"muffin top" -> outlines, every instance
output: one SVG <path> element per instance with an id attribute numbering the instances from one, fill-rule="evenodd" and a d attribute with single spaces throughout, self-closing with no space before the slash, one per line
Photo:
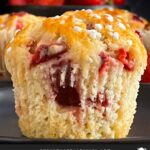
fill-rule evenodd
<path id="1" fill-rule="evenodd" d="M 145 27 L 148 23 L 148 21 L 141 17 L 136 14 L 133 13 L 126 10 L 120 9 L 111 9 L 105 8 L 101 10 L 95 10 L 95 12 L 101 14 L 105 13 L 109 13 L 110 14 L 118 17 L 119 18 L 125 19 L 124 20 L 125 22 L 130 25 L 130 27 L 134 30 L 142 29 L 145 28 Z"/>
<path id="2" fill-rule="evenodd" d="M 101 13 L 100 11 L 85 10 L 77 11 L 69 12 L 61 16 L 52 17 L 40 22 L 36 22 L 32 24 L 19 33 L 17 35 L 13 42 L 7 47 L 6 56 L 16 55 L 16 53 L 19 55 L 23 54 L 29 62 L 28 65 L 33 66 L 39 65 L 40 63 L 47 62 L 52 58 L 62 53 L 66 53 L 68 58 L 72 60 L 74 63 L 79 64 L 84 67 L 90 64 L 93 68 L 97 69 L 101 65 L 103 60 L 101 58 L 104 53 L 110 57 L 114 58 L 122 63 L 127 65 L 125 68 L 129 71 L 133 70 L 133 68 L 140 64 L 141 67 L 145 66 L 146 62 L 146 52 L 144 47 L 137 35 L 133 31 L 130 26 L 126 21 L 112 13 L 112 11 L 106 11 L 104 14 L 104 9 Z"/>
<path id="3" fill-rule="evenodd" d="M 7 14 L 3 14 L 5 15 L 0 15 L 0 28 L 1 28 L 7 19 L 9 15 Z"/>
<path id="4" fill-rule="evenodd" d="M 25 26 L 32 22 L 38 20 L 36 19 L 41 19 L 43 18 L 44 20 L 44 17 L 37 17 L 26 12 L 15 12 L 17 13 L 6 14 L 1 16 L 0 19 L 1 26 L 0 27 L 0 31 L 4 29 L 8 29 L 6 30 L 11 29 L 20 30 Z"/>

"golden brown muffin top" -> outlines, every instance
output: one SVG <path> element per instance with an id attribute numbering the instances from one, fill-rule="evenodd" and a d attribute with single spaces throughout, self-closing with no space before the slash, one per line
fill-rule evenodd
<path id="1" fill-rule="evenodd" d="M 31 25 L 26 29 L 19 33 L 16 37 L 13 43 L 10 45 L 11 49 L 9 47 L 9 55 L 13 53 L 14 55 L 18 52 L 17 48 L 21 45 L 27 47 L 28 43 L 34 40 L 37 43 L 35 47 L 35 53 L 38 46 L 42 43 L 42 44 L 51 45 L 52 42 L 56 41 L 61 38 L 63 42 L 67 45 L 67 50 L 70 58 L 76 63 L 78 63 L 85 67 L 89 64 L 97 69 L 100 64 L 100 52 L 104 52 L 110 56 L 116 58 L 118 58 L 119 53 L 120 49 L 124 49 L 124 51 L 128 53 L 129 57 L 136 62 L 135 65 L 138 64 L 144 65 L 146 61 L 146 52 L 144 47 L 137 35 L 131 30 L 130 25 L 127 25 L 126 21 L 119 17 L 110 13 L 97 13 L 96 11 L 88 10 L 83 10 L 79 11 L 69 12 L 61 16 L 52 17 L 47 19 L 40 23 L 36 23 Z M 29 60 L 31 61 L 33 54 L 29 54 L 29 48 L 25 49 L 21 49 L 28 55 Z M 50 49 L 51 52 L 55 49 Z M 140 57 L 138 56 L 143 56 L 144 58 Z"/>
<path id="2" fill-rule="evenodd" d="M 111 9 L 106 8 L 102 9 L 100 12 L 100 10 L 96 10 L 94 11 L 101 14 L 102 13 L 108 13 L 112 15 L 116 16 L 125 20 L 126 22 L 127 23 L 128 23 L 133 30 L 141 29 L 145 28 L 145 27 L 148 23 L 148 21 L 141 17 L 133 13 L 126 10 L 120 9 Z"/>
<path id="3" fill-rule="evenodd" d="M 44 19 L 44 17 L 37 17 L 33 15 L 26 12 L 17 12 L 15 13 L 14 13 L 2 15 L 2 17 L 0 17 L 0 24 L 2 24 L 1 28 L 0 29 L 0 30 L 7 29 L 11 29 L 20 30 L 24 27 L 30 23 L 31 23 L 37 20 L 38 19 Z M 3 19 L 4 18 L 6 19 Z"/>
<path id="4" fill-rule="evenodd" d="M 105 14 L 109 14 L 115 16 L 119 18 L 122 18 L 126 23 L 130 25 L 130 27 L 134 30 L 142 29 L 145 28 L 145 27 L 148 23 L 148 21 L 141 17 L 133 13 L 126 10 L 114 8 L 102 8 L 104 9 L 100 9 L 94 10 L 94 12 L 100 15 Z M 72 15 L 72 13 L 74 12 L 70 11 L 64 14 Z"/>

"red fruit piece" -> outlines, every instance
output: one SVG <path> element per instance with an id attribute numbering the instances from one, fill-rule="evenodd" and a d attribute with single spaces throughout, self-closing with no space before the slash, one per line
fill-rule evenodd
<path id="1" fill-rule="evenodd" d="M 33 0 L 33 4 L 38 5 L 63 5 L 64 4 L 64 0 Z"/>
<path id="2" fill-rule="evenodd" d="M 26 5 L 27 4 L 26 0 L 9 0 L 9 4 L 12 5 Z"/>
<path id="3" fill-rule="evenodd" d="M 21 30 L 23 29 L 23 24 L 19 19 L 16 23 L 16 29 Z"/>
<path id="4" fill-rule="evenodd" d="M 106 3 L 106 0 L 72 0 L 68 3 L 70 4 L 77 5 L 102 5 Z M 70 0 L 68 0 L 68 1 L 69 1 Z"/>
<path id="5" fill-rule="evenodd" d="M 78 93 L 76 89 L 69 86 L 65 87 L 60 87 L 58 91 L 58 93 L 55 100 L 57 101 L 57 103 L 63 106 L 80 106 L 80 98 Z"/>
<path id="6" fill-rule="evenodd" d="M 35 49 L 35 52 L 32 57 L 32 65 L 35 65 L 40 63 L 41 62 L 47 61 L 46 60 L 48 56 L 47 54 L 48 52 L 48 45 L 40 45 L 37 49 L 36 51 Z"/>
<path id="7" fill-rule="evenodd" d="M 125 4 L 125 0 L 113 0 L 113 3 L 117 5 L 121 5 Z"/>
<path id="8" fill-rule="evenodd" d="M 97 100 L 100 104 L 100 105 L 104 107 L 108 107 L 109 105 L 108 98 L 107 100 L 106 93 L 101 93 L 99 92 L 97 96 Z M 102 100 L 101 97 L 104 97 Z"/>
<path id="9" fill-rule="evenodd" d="M 106 71 L 107 71 L 109 64 L 109 56 L 102 52 L 100 55 L 102 59 L 103 62 L 102 63 L 101 67 L 99 69 L 99 74 L 101 74 Z"/>
<path id="10" fill-rule="evenodd" d="M 147 66 L 143 76 L 142 77 L 141 83 L 142 82 L 150 82 L 150 52 L 148 52 Z"/>
<path id="11" fill-rule="evenodd" d="M 139 21 L 139 22 L 143 23 L 143 21 L 138 15 L 134 14 L 133 16 L 133 20 Z"/>
<path id="12" fill-rule="evenodd" d="M 38 64 L 41 63 L 48 61 L 51 59 L 55 58 L 59 58 L 60 56 L 61 55 L 65 53 L 67 49 L 66 45 L 62 44 L 63 47 L 63 49 L 55 54 L 51 54 L 49 51 L 49 47 L 52 46 L 53 46 L 53 44 L 49 45 L 41 45 L 34 51 L 33 49 L 32 52 L 28 51 L 31 53 L 32 57 L 31 65 L 33 66 Z M 58 44 L 58 45 L 62 45 L 60 44 Z M 27 47 L 29 47 L 28 44 Z M 55 45 L 56 45 L 55 43 L 54 46 Z"/>
<path id="13" fill-rule="evenodd" d="M 142 43 L 143 43 L 143 38 L 140 32 L 141 31 L 135 30 L 135 32 L 139 37 Z"/>
<path id="14" fill-rule="evenodd" d="M 119 48 L 118 60 L 124 64 L 124 68 L 129 71 L 133 71 L 134 67 L 134 62 L 130 57 L 129 53 L 124 50 L 126 49 L 121 48 L 120 50 Z"/>

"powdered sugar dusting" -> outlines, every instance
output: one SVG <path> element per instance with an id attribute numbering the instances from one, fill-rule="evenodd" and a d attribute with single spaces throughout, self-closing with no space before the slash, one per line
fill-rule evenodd
<path id="1" fill-rule="evenodd" d="M 65 22 L 66 21 L 62 20 L 61 19 L 60 24 L 65 24 Z"/>
<path id="2" fill-rule="evenodd" d="M 112 36 L 113 36 L 113 32 L 109 32 L 109 35 Z"/>
<path id="3" fill-rule="evenodd" d="M 61 17 L 58 15 L 53 18 L 55 19 L 59 19 Z"/>
<path id="4" fill-rule="evenodd" d="M 82 20 L 75 17 L 74 16 L 73 20 L 76 25 L 78 25 L 82 23 L 83 21 Z"/>
<path id="5" fill-rule="evenodd" d="M 85 10 L 89 13 L 90 13 L 94 12 L 90 9 Z"/>
<path id="6" fill-rule="evenodd" d="M 119 33 L 118 32 L 114 32 L 113 37 L 114 39 L 118 40 L 119 38 Z"/>
<path id="7" fill-rule="evenodd" d="M 127 40 L 128 45 L 131 46 L 132 46 L 133 42 L 132 40 Z"/>
<path id="8" fill-rule="evenodd" d="M 92 17 L 94 17 L 98 19 L 102 19 L 100 18 L 102 17 L 97 14 L 92 14 Z"/>
<path id="9" fill-rule="evenodd" d="M 100 30 L 104 27 L 100 24 L 95 24 L 95 28 L 96 30 Z"/>
<path id="10" fill-rule="evenodd" d="M 114 39 L 118 40 L 119 38 L 119 33 L 117 32 L 109 32 L 109 35 L 113 37 Z"/>
<path id="11" fill-rule="evenodd" d="M 108 9 L 109 11 L 113 11 L 115 9 L 112 7 L 108 7 Z"/>
<path id="12" fill-rule="evenodd" d="M 121 29 L 126 30 L 126 28 L 124 24 L 120 22 L 119 21 L 118 25 Z"/>
<path id="13" fill-rule="evenodd" d="M 73 29 L 77 32 L 81 32 L 82 30 L 82 28 L 78 26 L 74 26 L 74 28 Z"/>
<path id="14" fill-rule="evenodd" d="M 100 33 L 95 30 L 87 30 L 87 32 L 91 38 L 96 39 L 97 38 L 101 38 L 102 37 L 101 33 Z"/>
<path id="15" fill-rule="evenodd" d="M 105 16 L 106 16 L 108 21 L 113 22 L 114 20 L 113 16 L 109 14 L 105 14 Z"/>
<path id="16" fill-rule="evenodd" d="M 110 31 L 114 30 L 113 29 L 112 25 L 106 25 L 106 28 Z"/>

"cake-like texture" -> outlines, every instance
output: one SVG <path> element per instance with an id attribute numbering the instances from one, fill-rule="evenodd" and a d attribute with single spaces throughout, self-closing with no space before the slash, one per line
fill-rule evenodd
<path id="1" fill-rule="evenodd" d="M 19 32 L 11 43 L 7 47 L 5 51 L 5 61 L 7 69 L 11 73 L 14 89 L 16 107 L 16 111 L 19 117 L 19 125 L 23 134 L 28 137 L 41 138 L 60 138 L 83 139 L 121 138 L 125 137 L 128 135 L 136 110 L 136 99 L 139 86 L 139 82 L 146 66 L 147 54 L 142 42 L 126 23 L 123 19 L 119 19 L 114 15 L 106 13 L 100 15 L 94 11 L 90 10 L 84 10 L 80 11 L 75 11 L 70 15 L 65 14 L 61 16 L 57 16 L 31 25 Z M 123 28 L 118 25 L 120 23 L 125 27 Z"/>
<path id="2" fill-rule="evenodd" d="M 15 13 L 7 14 L 0 16 L 0 47 L 0 74 L 5 75 L 3 76 L 7 78 L 8 75 L 5 67 L 4 60 L 4 50 L 6 45 L 13 40 L 16 34 L 21 30 L 31 23 L 41 19 L 44 19 L 44 17 L 39 17 L 29 14 L 25 12 L 19 12 Z"/>

